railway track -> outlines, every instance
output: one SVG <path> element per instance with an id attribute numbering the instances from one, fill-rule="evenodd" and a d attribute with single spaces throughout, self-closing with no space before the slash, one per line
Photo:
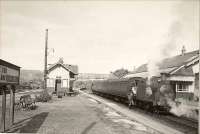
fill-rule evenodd
<path id="1" fill-rule="evenodd" d="M 154 118 L 157 118 L 157 120 L 171 127 L 175 128 L 180 131 L 186 134 L 197 134 L 198 128 L 198 123 L 197 121 L 193 121 L 189 119 L 184 118 L 175 116 L 173 115 L 154 115 Z"/>
<path id="2" fill-rule="evenodd" d="M 143 115 L 144 116 L 148 116 L 148 118 L 150 118 L 156 121 L 166 125 L 170 127 L 178 130 L 186 134 L 197 134 L 198 132 L 198 122 L 194 120 L 189 119 L 181 117 L 178 117 L 171 114 L 157 114 L 146 111 L 137 107 L 135 107 L 129 110 L 135 110 L 133 111 Z M 102 98 L 108 99 L 114 102 L 114 103 L 117 102 L 119 104 L 126 105 L 126 106 L 128 105 L 119 101 L 104 97 L 100 96 Z"/>
<path id="3" fill-rule="evenodd" d="M 173 116 L 164 116 L 165 119 L 172 121 L 176 123 L 182 124 L 182 125 L 196 129 L 198 129 L 198 122 L 197 121 L 184 118 Z"/>
<path id="4" fill-rule="evenodd" d="M 170 127 L 178 130 L 186 134 L 197 134 L 198 128 L 198 122 L 194 120 L 189 119 L 175 116 L 170 114 L 164 115 L 166 114 L 156 114 L 140 109 L 136 107 L 137 108 L 130 109 L 133 110 L 138 113 L 142 114 L 144 116 L 148 116 L 148 118 L 150 118 L 156 121 L 166 125 Z"/>

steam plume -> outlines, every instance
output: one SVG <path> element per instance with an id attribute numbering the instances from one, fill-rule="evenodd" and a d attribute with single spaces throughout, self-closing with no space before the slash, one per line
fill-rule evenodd
<path id="1" fill-rule="evenodd" d="M 167 104 L 171 107 L 170 112 L 175 115 L 178 116 L 185 116 L 187 117 L 196 119 L 198 115 L 195 110 L 192 110 L 189 106 L 185 105 L 182 103 L 179 104 L 177 103 L 173 100 L 174 96 L 175 95 L 171 92 L 172 90 L 171 91 L 170 86 L 164 85 L 162 85 L 160 89 L 161 94 L 160 97 L 159 104 Z"/>
<path id="2" fill-rule="evenodd" d="M 153 76 L 157 76 L 160 74 L 159 69 L 159 64 L 161 64 L 163 60 L 164 59 L 170 57 L 177 48 L 177 47 L 181 45 L 182 47 L 182 41 L 185 41 L 190 40 L 190 43 L 195 40 L 198 39 L 199 33 L 198 28 L 199 30 L 199 11 L 198 13 L 199 7 L 199 0 L 198 2 L 194 1 L 196 2 L 187 2 L 187 5 L 185 2 L 181 2 L 177 5 L 174 6 L 174 10 L 172 11 L 175 16 L 173 17 L 176 17 L 174 22 L 171 25 L 167 33 L 164 37 L 164 40 L 159 49 L 156 53 L 157 55 L 153 58 L 151 55 L 147 66 L 148 74 L 148 78 L 147 85 L 151 85 L 151 80 L 150 80 Z M 184 115 L 188 117 L 196 117 L 197 113 L 185 105 L 181 104 L 176 104 L 173 100 L 173 93 L 169 92 L 171 89 L 165 86 L 161 86 L 160 91 L 161 95 L 159 103 L 167 103 L 171 108 L 170 112 L 178 116 L 180 116 Z M 146 91 L 150 89 L 148 88 L 147 87 Z M 193 45 L 195 44 L 191 44 L 189 45 Z M 187 38 L 186 40 L 184 39 Z"/>

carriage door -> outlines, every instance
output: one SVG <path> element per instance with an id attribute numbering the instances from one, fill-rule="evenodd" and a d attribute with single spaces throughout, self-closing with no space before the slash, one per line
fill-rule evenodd
<path id="1" fill-rule="evenodd" d="M 55 91 L 56 93 L 61 90 L 61 79 L 56 79 L 55 86 Z"/>

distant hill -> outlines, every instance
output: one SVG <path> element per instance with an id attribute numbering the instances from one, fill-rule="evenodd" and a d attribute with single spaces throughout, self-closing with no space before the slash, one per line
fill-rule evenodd
<path id="1" fill-rule="evenodd" d="M 20 70 L 20 82 L 28 82 L 32 80 L 32 81 L 35 80 L 39 80 L 40 81 L 41 80 L 42 82 L 43 76 L 43 72 L 39 70 Z"/>
<path id="2" fill-rule="evenodd" d="M 109 76 L 109 74 L 102 74 L 88 73 L 79 73 L 78 75 L 78 79 L 87 79 L 85 80 L 94 79 L 107 79 Z"/>
<path id="3" fill-rule="evenodd" d="M 25 82 L 36 81 L 34 80 L 39 81 L 43 81 L 43 71 L 37 70 L 20 70 L 20 81 L 21 83 Z M 79 73 L 78 75 L 78 79 L 87 79 L 85 80 L 90 79 L 106 79 L 113 78 L 117 77 L 112 74 L 104 74 L 88 73 Z"/>

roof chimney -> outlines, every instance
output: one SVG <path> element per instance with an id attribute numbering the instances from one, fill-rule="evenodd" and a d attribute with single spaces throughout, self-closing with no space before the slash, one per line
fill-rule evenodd
<path id="1" fill-rule="evenodd" d="M 186 46 L 183 46 L 181 52 L 182 52 L 181 55 L 185 55 L 186 50 L 185 47 Z"/>
<path id="2" fill-rule="evenodd" d="M 64 58 L 60 57 L 58 62 L 62 64 L 64 63 L 63 59 Z"/>

